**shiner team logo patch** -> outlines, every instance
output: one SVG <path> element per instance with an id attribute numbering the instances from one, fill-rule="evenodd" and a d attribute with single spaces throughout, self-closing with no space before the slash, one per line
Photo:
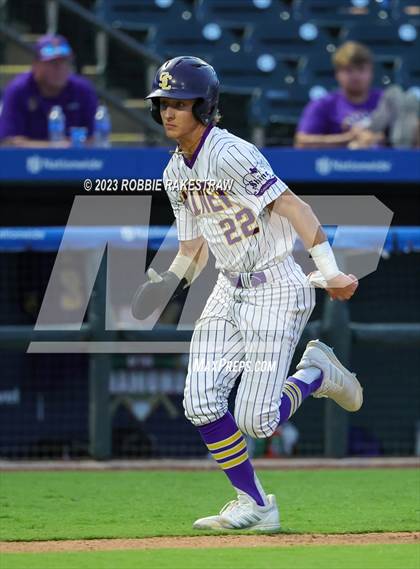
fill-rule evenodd
<path id="1" fill-rule="evenodd" d="M 248 173 L 243 177 L 243 181 L 245 189 L 247 193 L 258 197 L 263 195 L 278 179 L 273 173 L 265 169 L 264 170 L 264 166 L 256 167 L 254 166 L 248 170 Z"/>

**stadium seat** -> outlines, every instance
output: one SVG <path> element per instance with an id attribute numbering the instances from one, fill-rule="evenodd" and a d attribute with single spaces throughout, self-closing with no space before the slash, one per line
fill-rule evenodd
<path id="1" fill-rule="evenodd" d="M 254 92 L 251 102 L 249 120 L 253 125 L 266 127 L 271 124 L 288 124 L 295 125 L 298 121 L 303 107 L 309 100 L 309 93 L 307 88 L 297 84 L 284 86 L 280 89 L 275 90 L 267 89 L 259 89 Z"/>
<path id="2" fill-rule="evenodd" d="M 220 53 L 213 59 L 213 64 L 221 80 L 222 89 L 231 93 L 251 93 L 254 89 L 259 88 L 275 90 L 282 89 L 287 86 L 296 82 L 295 72 L 293 68 L 280 61 L 276 61 L 271 55 L 267 62 L 267 54 L 254 54 L 226 52 L 227 53 Z"/>
<path id="3" fill-rule="evenodd" d="M 394 23 L 383 23 L 375 26 L 365 25 L 350 26 L 342 31 L 339 38 L 342 42 L 350 40 L 358 41 L 368 46 L 375 55 L 399 55 L 403 56 L 411 51 L 418 40 L 420 29 L 410 24 L 406 24 L 398 25 Z"/>
<path id="4" fill-rule="evenodd" d="M 331 59 L 331 54 L 321 53 L 315 51 L 301 58 L 300 57 L 298 68 L 298 77 L 300 85 L 304 85 L 309 89 L 313 87 L 323 87 L 328 91 L 337 87 L 333 65 Z"/>
<path id="5" fill-rule="evenodd" d="M 348 22 L 361 23 L 368 21 L 382 21 L 391 18 L 393 4 L 394 0 L 308 0 L 295 0 L 294 5 L 294 15 L 296 19 L 305 21 L 309 20 L 322 24 L 329 22 L 336 23 L 344 23 Z"/>
<path id="6" fill-rule="evenodd" d="M 401 21 L 409 22 L 413 24 L 420 25 L 420 4 L 418 0 L 394 0 L 394 8 L 392 12 L 394 19 Z"/>
<path id="7" fill-rule="evenodd" d="M 420 66 L 418 56 L 415 61 L 411 62 L 407 57 L 402 60 L 401 74 L 402 78 L 402 86 L 406 88 L 415 88 L 420 97 Z"/>
<path id="8" fill-rule="evenodd" d="M 306 22 L 302 23 L 291 22 L 287 22 L 279 20 L 278 22 L 272 21 L 261 27 L 256 26 L 248 30 L 244 42 L 245 49 L 249 51 L 256 51 L 270 53 L 278 57 L 288 56 L 293 57 L 304 55 L 310 50 L 316 49 L 321 52 L 325 52 L 329 46 L 333 46 L 334 38 L 330 36 L 327 30 L 320 28 L 314 24 Z"/>
<path id="9" fill-rule="evenodd" d="M 381 55 L 375 57 L 375 85 L 385 87 L 390 84 L 403 84 L 402 63 L 402 59 L 399 57 L 379 56 Z"/>
<path id="10" fill-rule="evenodd" d="M 250 24 L 259 25 L 265 25 L 266 21 L 279 19 L 288 20 L 291 16 L 291 1 L 283 0 L 198 0 L 197 11 L 197 18 L 201 21 L 214 22 L 231 27 L 239 27 Z"/>
<path id="11" fill-rule="evenodd" d="M 181 55 L 192 55 L 203 58 L 210 63 L 218 52 L 228 52 L 232 49 L 241 51 L 241 47 L 232 33 L 228 30 L 218 29 L 216 34 L 206 34 L 205 25 L 198 24 L 194 19 L 194 23 L 181 21 L 174 25 L 170 23 L 161 23 L 158 28 L 153 28 L 150 32 L 146 42 L 147 47 L 160 55 L 165 59 Z"/>
<path id="12" fill-rule="evenodd" d="M 146 30 L 152 25 L 159 26 L 163 21 L 168 21 L 172 23 L 177 20 L 183 20 L 187 21 L 193 17 L 192 8 L 191 4 L 183 0 L 101 0 L 97 5 L 97 15 L 102 18 L 109 24 L 115 27 L 130 31 L 142 30 Z"/>

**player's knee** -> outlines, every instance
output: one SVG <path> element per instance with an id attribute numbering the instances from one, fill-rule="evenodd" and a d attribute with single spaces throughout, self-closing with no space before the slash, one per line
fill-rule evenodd
<path id="1" fill-rule="evenodd" d="M 243 433 L 248 435 L 254 438 L 261 439 L 267 438 L 271 436 L 275 431 L 277 427 L 277 424 L 275 420 L 269 420 L 260 416 L 249 416 L 239 415 L 235 417 L 238 427 Z"/>
<path id="2" fill-rule="evenodd" d="M 201 427 L 212 423 L 218 419 L 219 415 L 212 413 L 202 413 L 198 411 L 196 412 L 194 411 L 190 412 L 185 409 L 185 417 L 196 427 Z M 220 416 L 224 416 L 223 415 L 227 413 L 223 411 Z"/>
<path id="3" fill-rule="evenodd" d="M 185 416 L 193 425 L 198 426 L 202 424 L 202 419 L 201 415 L 200 410 L 197 405 L 195 405 L 193 401 L 186 397 L 184 397 L 183 403 Z"/>
<path id="4" fill-rule="evenodd" d="M 184 397 L 183 403 L 185 416 L 193 425 L 197 427 L 209 424 L 225 414 L 227 410 L 219 409 L 214 405 L 192 400 L 190 397 Z"/>

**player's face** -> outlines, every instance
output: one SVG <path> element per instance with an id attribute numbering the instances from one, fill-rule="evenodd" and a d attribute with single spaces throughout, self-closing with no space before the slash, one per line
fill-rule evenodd
<path id="1" fill-rule="evenodd" d="M 191 111 L 195 100 L 160 98 L 160 112 L 166 135 L 170 138 L 175 139 L 181 139 L 192 132 L 197 126 L 198 122 Z"/>
<path id="2" fill-rule="evenodd" d="M 368 92 L 372 83 L 373 77 L 373 72 L 372 65 L 369 63 L 358 65 L 350 65 L 339 68 L 336 73 L 336 79 L 343 91 L 352 95 L 361 95 Z"/>

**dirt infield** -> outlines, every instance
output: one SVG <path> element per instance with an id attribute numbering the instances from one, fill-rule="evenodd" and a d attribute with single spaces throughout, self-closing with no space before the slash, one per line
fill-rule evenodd
<path id="1" fill-rule="evenodd" d="M 189 548 L 276 547 L 305 546 L 336 545 L 398 544 L 411 543 L 420 543 L 420 531 L 387 533 L 343 534 L 298 534 L 248 535 L 210 536 L 188 537 L 160 537 L 137 539 L 106 539 L 20 542 L 0 542 L 0 553 L 34 553 L 57 552 L 122 550 L 139 549 Z"/>

